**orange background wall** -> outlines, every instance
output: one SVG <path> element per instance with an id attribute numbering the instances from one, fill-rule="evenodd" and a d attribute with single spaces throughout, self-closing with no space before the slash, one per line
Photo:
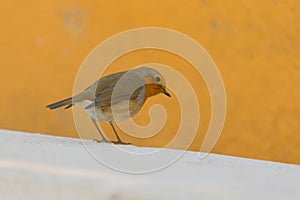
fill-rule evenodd
<path id="1" fill-rule="evenodd" d="M 83 60 L 97 44 L 114 34 L 137 27 L 154 26 L 169 28 L 179 31 L 195 39 L 208 51 L 218 66 L 225 84 L 228 101 L 227 118 L 223 134 L 212 152 L 233 155 L 300 164 L 300 122 L 300 68 L 298 59 L 300 58 L 300 11 L 299 2 L 291 0 L 239 1 L 203 0 L 179 1 L 181 0 L 147 1 L 134 0 L 122 1 L 115 0 L 107 1 L 82 0 L 78 1 L 42 0 L 19 1 L 15 3 L 5 0 L 0 5 L 0 53 L 1 67 L 0 82 L 1 86 L 0 101 L 0 128 L 27 131 L 72 137 L 77 137 L 72 118 L 72 112 L 61 110 L 54 112 L 45 109 L 45 105 L 71 95 L 76 74 Z M 140 52 L 133 52 L 115 61 L 110 67 L 111 71 L 116 71 L 147 62 L 160 62 L 182 70 L 187 63 L 181 60 L 174 60 L 170 54 L 149 50 Z M 173 127 L 168 126 L 159 137 L 148 140 L 131 140 L 134 144 L 144 146 L 160 146 L 172 136 Z M 198 151 L 204 130 L 199 130 L 199 134 L 190 149 Z M 143 112 L 153 103 L 161 102 L 168 105 L 164 97 L 156 97 L 148 102 Z M 210 111 L 205 108 L 209 103 L 205 100 L 203 127 L 207 126 Z M 197 80 L 188 71 L 184 74 L 197 85 Z M 200 83 L 197 89 L 204 92 L 196 95 L 208 97 Z M 143 124 L 143 117 L 137 118 Z M 130 137 L 122 135 L 127 141 Z M 177 106 L 176 102 L 170 105 Z"/>

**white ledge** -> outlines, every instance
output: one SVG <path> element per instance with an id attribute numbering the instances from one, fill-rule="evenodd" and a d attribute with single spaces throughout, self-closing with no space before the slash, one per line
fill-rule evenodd
<path id="1" fill-rule="evenodd" d="M 227 156 L 212 154 L 200 161 L 195 152 L 188 152 L 171 166 L 153 173 L 138 175 L 120 173 L 105 166 L 95 160 L 87 151 L 80 140 L 67 138 L 0 130 L 0 199 L 6 200 L 15 199 L 45 199 L 68 199 L 77 200 L 86 199 L 90 200 L 109 199 L 145 199 L 149 200 L 156 199 L 218 199 L 244 199 L 300 199 L 300 166 Z M 125 158 L 112 153 L 112 145 L 87 141 L 87 145 L 116 160 Z M 122 148 L 139 152 L 143 152 L 154 149 L 129 146 L 122 146 Z M 142 165 L 142 163 L 129 163 L 136 166 Z M 165 150 L 171 154 L 176 150 Z M 147 160 L 150 164 L 153 160 Z"/>

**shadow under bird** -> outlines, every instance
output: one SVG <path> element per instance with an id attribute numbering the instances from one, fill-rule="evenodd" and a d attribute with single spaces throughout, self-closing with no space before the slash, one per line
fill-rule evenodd
<path id="1" fill-rule="evenodd" d="M 170 97 L 172 96 L 166 91 L 166 84 L 162 75 L 157 71 L 151 68 L 144 67 L 134 69 L 120 72 L 104 76 L 80 93 L 72 97 L 47 105 L 47 108 L 54 109 L 61 107 L 65 107 L 66 110 L 74 105 L 82 106 L 87 113 L 88 113 L 102 138 L 102 142 L 111 142 L 117 144 L 129 144 L 122 141 L 117 133 L 113 124 L 126 120 L 135 115 L 140 110 L 147 99 L 152 96 L 162 93 Z M 110 141 L 102 134 L 96 121 L 109 122 L 117 138 L 117 141 Z"/>

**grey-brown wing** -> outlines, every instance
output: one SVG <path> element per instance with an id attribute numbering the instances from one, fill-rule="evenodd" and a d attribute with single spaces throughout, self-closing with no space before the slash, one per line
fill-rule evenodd
<path id="1" fill-rule="evenodd" d="M 87 106 L 86 110 L 95 106 L 98 107 L 111 105 L 111 103 L 118 103 L 122 101 L 131 99 L 138 100 L 142 102 L 145 94 L 144 80 L 137 76 L 138 75 L 126 71 L 104 77 L 98 81 L 97 87 L 93 89 L 97 92 L 95 92 L 95 97 L 94 102 Z M 124 77 L 125 72 L 126 75 Z"/>
<path id="2" fill-rule="evenodd" d="M 119 80 L 127 71 L 122 71 L 124 72 L 119 72 L 114 74 L 108 75 L 101 78 L 87 88 L 86 87 L 85 92 L 94 92 L 95 95 L 93 96 L 95 97 L 105 89 L 109 90 L 109 88 L 113 88 L 115 85 Z"/>

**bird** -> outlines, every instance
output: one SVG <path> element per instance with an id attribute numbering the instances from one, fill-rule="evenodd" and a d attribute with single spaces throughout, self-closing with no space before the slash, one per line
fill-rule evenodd
<path id="1" fill-rule="evenodd" d="M 148 98 L 162 93 L 169 97 L 171 97 L 170 93 L 166 91 L 166 82 L 161 73 L 154 69 L 147 67 L 141 67 L 115 73 L 102 77 L 84 90 L 76 95 L 48 105 L 46 107 L 50 109 L 56 109 L 62 107 L 66 109 L 70 108 L 75 105 L 79 105 L 87 112 L 96 128 L 102 139 L 100 142 L 104 142 L 118 144 L 130 144 L 121 140 L 114 126 L 114 124 L 124 121 L 132 117 L 138 113 Z M 103 122 L 108 122 L 111 126 L 114 133 L 118 141 L 109 141 L 102 133 L 97 123 L 98 121 Z"/>

